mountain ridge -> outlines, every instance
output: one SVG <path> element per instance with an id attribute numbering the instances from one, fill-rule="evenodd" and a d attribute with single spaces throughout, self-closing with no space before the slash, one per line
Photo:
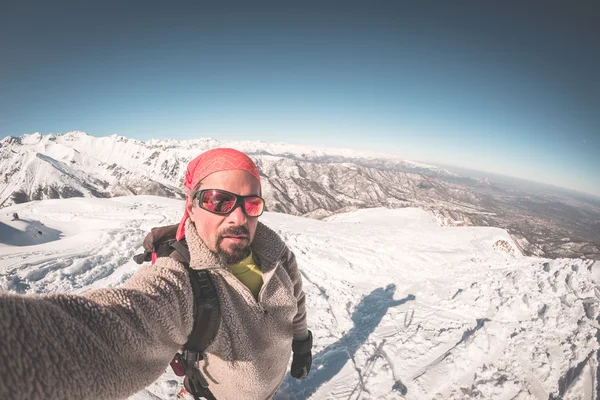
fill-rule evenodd
<path id="1" fill-rule="evenodd" d="M 563 195 L 549 194 L 534 194 L 490 180 L 464 178 L 443 168 L 378 153 L 340 149 L 329 149 L 280 143 L 219 141 L 213 138 L 206 138 L 180 141 L 171 139 L 142 141 L 117 135 L 97 138 L 80 131 L 73 131 L 65 134 L 8 136 L 0 141 L 0 208 L 26 201 L 48 198 L 82 197 L 106 197 L 147 194 L 178 198 L 186 196 L 181 184 L 189 161 L 204 151 L 217 147 L 231 147 L 246 152 L 256 163 L 262 176 L 263 194 L 268 210 L 319 219 L 352 209 L 383 207 L 392 208 L 417 207 L 431 212 L 442 226 L 497 226 L 508 230 L 524 254 L 557 257 L 600 258 L 600 208 Z M 37 173 L 27 175 L 28 168 L 33 168 Z"/>

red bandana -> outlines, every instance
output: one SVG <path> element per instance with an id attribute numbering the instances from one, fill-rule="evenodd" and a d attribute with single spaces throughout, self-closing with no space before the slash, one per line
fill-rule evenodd
<path id="1" fill-rule="evenodd" d="M 218 148 L 204 152 L 189 163 L 187 167 L 187 172 L 184 181 L 184 185 L 188 190 L 192 190 L 204 179 L 209 175 L 216 172 L 228 170 L 243 170 L 247 171 L 255 177 L 260 185 L 260 177 L 258 169 L 252 160 L 245 154 L 237 150 L 229 148 Z M 178 228 L 176 239 L 179 240 L 185 235 L 185 223 L 189 216 L 187 211 L 187 207 L 191 199 L 186 195 L 186 206 L 183 217 Z"/>

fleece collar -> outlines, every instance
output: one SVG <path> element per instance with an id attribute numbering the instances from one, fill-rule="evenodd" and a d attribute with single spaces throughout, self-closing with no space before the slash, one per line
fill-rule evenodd
<path id="1" fill-rule="evenodd" d="M 275 267 L 275 263 L 279 260 L 286 249 L 286 245 L 276 233 L 265 225 L 259 221 L 251 247 L 257 262 L 261 267 L 263 273 Z M 190 265 L 192 269 L 209 269 L 222 268 L 227 269 L 226 265 L 222 263 L 218 256 L 207 247 L 198 234 L 193 222 L 187 219 L 185 229 L 186 235 L 185 235 L 191 259 Z"/>

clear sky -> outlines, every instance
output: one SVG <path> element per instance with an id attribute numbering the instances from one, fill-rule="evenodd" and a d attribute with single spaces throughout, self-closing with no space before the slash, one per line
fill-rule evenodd
<path id="1" fill-rule="evenodd" d="M 3 1 L 0 7 L 0 137 L 36 132 L 56 134 L 78 129 L 96 136 L 116 134 L 138 139 L 163 138 L 183 139 L 206 137 L 271 141 L 376 150 L 416 160 L 445 163 L 539 181 L 600 195 L 600 6 L 597 1 L 557 2 L 490 2 L 352 1 L 286 2 L 118 1 Z"/>

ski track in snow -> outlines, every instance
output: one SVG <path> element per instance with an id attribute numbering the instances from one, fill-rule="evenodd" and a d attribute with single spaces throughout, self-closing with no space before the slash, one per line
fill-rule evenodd
<path id="1" fill-rule="evenodd" d="M 266 212 L 261 220 L 281 235 L 295 253 L 303 277 L 309 313 L 309 326 L 315 337 L 312 372 L 304 381 L 296 381 L 288 375 L 275 399 L 550 399 L 594 399 L 597 384 L 599 291 L 589 262 L 580 260 L 549 260 L 512 255 L 491 248 L 497 240 L 504 240 L 517 249 L 504 229 L 471 227 L 441 228 L 428 213 L 417 209 L 371 209 L 340 215 L 321 221 Z M 16 229 L 31 240 L 30 246 L 0 245 L 0 289 L 20 293 L 82 292 L 88 289 L 122 284 L 138 269 L 131 257 L 141 250 L 143 235 L 154 226 L 178 222 L 184 202 L 150 196 L 105 199 L 69 199 L 28 203 L 7 208 L 0 218 L 0 239 L 2 229 Z M 175 399 L 181 381 L 168 369 L 160 379 L 129 399 Z M 12 221 L 7 217 L 15 211 L 26 222 Z M 45 233 L 53 240 L 44 243 L 41 238 Z"/>

